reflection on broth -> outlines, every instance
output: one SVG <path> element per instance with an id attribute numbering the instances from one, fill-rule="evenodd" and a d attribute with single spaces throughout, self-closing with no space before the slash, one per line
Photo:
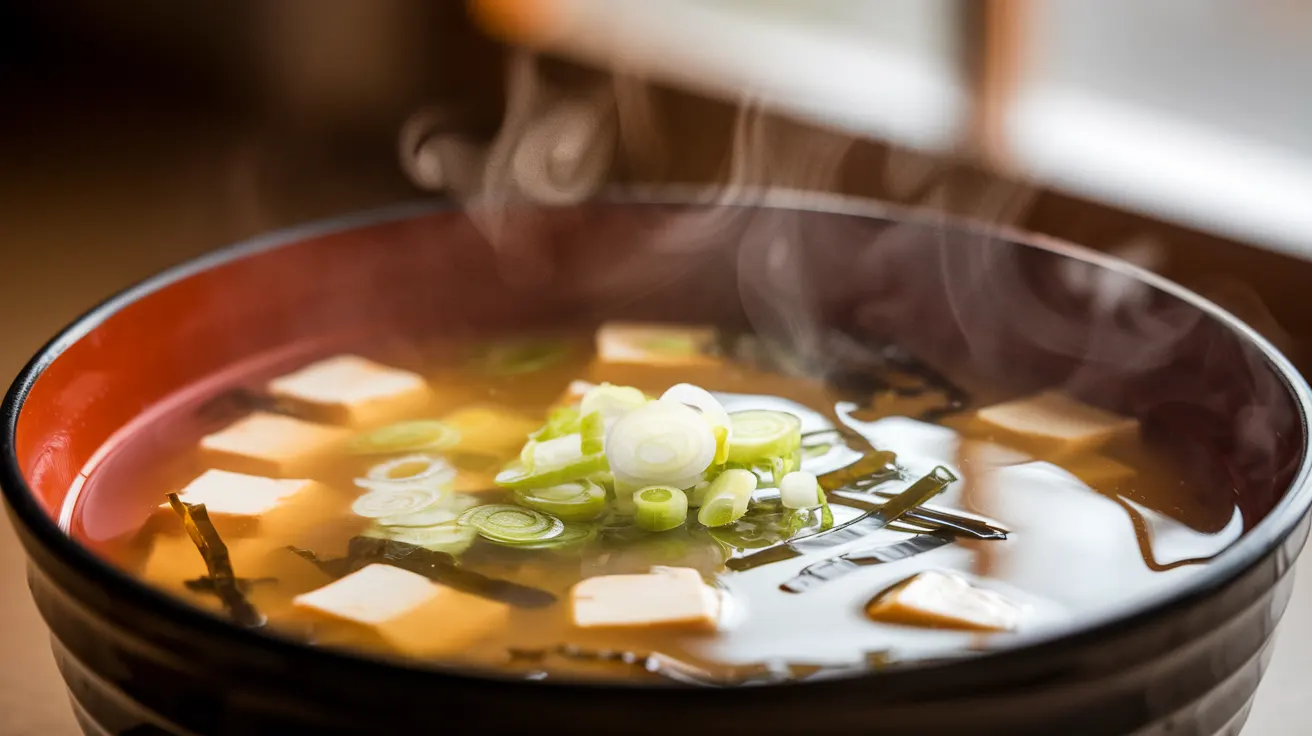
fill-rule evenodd
<path id="1" fill-rule="evenodd" d="M 298 363 L 179 403 L 162 428 L 129 437 L 92 473 L 75 519 L 75 533 L 144 580 L 192 604 L 311 643 L 504 671 L 533 679 L 575 677 L 732 684 L 839 675 L 897 661 L 944 657 L 1005 646 L 1017 636 L 1067 625 L 1121 607 L 1203 564 L 1239 537 L 1244 520 L 1225 489 L 1197 488 L 1139 437 L 1137 423 L 1052 392 L 1009 398 L 963 388 L 890 348 L 883 364 L 813 377 L 747 336 L 723 336 L 706 327 L 610 324 L 593 334 L 518 339 L 475 346 L 435 345 L 424 360 L 344 355 Z"/>

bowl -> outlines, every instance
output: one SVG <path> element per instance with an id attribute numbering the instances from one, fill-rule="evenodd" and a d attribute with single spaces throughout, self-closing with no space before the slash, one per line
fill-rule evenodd
<path id="1" fill-rule="evenodd" d="M 227 248 L 149 279 L 88 312 L 41 350 L 19 376 L 4 401 L 0 473 L 11 518 L 29 558 L 29 580 L 80 723 L 88 734 L 399 734 L 448 723 L 489 733 L 527 733 L 557 726 L 575 733 L 771 733 L 1176 734 L 1230 734 L 1241 729 L 1291 590 L 1291 569 L 1309 525 L 1308 387 L 1287 360 L 1250 328 L 1208 301 L 1155 275 L 1070 244 L 862 202 L 794 193 L 766 193 L 729 204 L 682 193 L 646 192 L 564 207 L 511 206 L 496 214 L 439 203 L 412 204 L 295 228 Z M 1120 607 L 1000 649 L 953 660 L 914 662 L 824 682 L 714 689 L 517 681 L 303 646 L 273 634 L 243 630 L 144 585 L 96 554 L 96 540 L 72 515 L 89 471 L 161 413 L 202 402 L 218 381 L 272 370 L 365 341 L 413 341 L 564 323 L 592 324 L 603 318 L 684 320 L 751 327 L 811 363 L 825 363 L 835 334 L 858 346 L 893 346 L 935 368 L 963 367 L 1010 392 L 1057 387 L 1096 405 L 1135 416 L 1148 435 L 1199 475 L 1233 490 L 1244 521 L 1243 535 L 1201 569 Z M 95 512 L 113 514 L 112 498 Z"/>

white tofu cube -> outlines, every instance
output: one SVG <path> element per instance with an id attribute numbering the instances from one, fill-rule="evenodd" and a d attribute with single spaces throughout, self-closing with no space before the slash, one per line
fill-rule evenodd
<path id="1" fill-rule="evenodd" d="M 421 575 L 388 565 L 372 564 L 323 587 L 295 598 L 292 605 L 316 614 L 370 629 L 388 643 L 403 652 L 427 656 L 458 653 L 506 624 L 509 616 L 509 606 L 434 583 Z"/>
<path id="2" fill-rule="evenodd" d="M 272 380 L 268 385 L 269 392 L 275 397 L 315 420 L 339 424 L 364 425 L 385 422 L 427 405 L 431 398 L 430 388 L 421 376 L 411 372 L 382 365 L 358 356 L 343 355 L 316 362 L 290 374 Z"/>
<path id="3" fill-rule="evenodd" d="M 653 568 L 650 573 L 599 576 L 583 580 L 573 587 L 571 594 L 574 624 L 581 628 L 673 627 L 703 630 L 715 630 L 721 609 L 720 593 L 704 582 L 699 572 L 691 568 Z"/>
<path id="4" fill-rule="evenodd" d="M 597 359 L 602 363 L 674 366 L 714 364 L 718 362 L 712 355 L 716 337 L 716 330 L 710 327 L 640 323 L 608 323 L 601 326 L 595 335 Z"/>
<path id="5" fill-rule="evenodd" d="M 220 534 L 241 534 L 253 531 L 257 526 L 266 532 L 274 534 L 293 534 L 316 523 L 330 512 L 325 494 L 326 489 L 316 482 L 308 479 L 277 479 L 219 470 L 208 470 L 177 493 L 181 501 L 191 504 L 203 504 L 211 520 Z M 168 502 L 160 505 L 158 513 L 168 516 L 176 515 Z"/>
<path id="6" fill-rule="evenodd" d="M 199 445 L 217 467 L 262 476 L 286 477 L 308 474 L 315 464 L 340 447 L 352 434 L 348 430 L 312 423 L 286 416 L 262 412 L 255 412 L 220 431 L 203 437 Z"/>
<path id="7" fill-rule="evenodd" d="M 293 496 L 313 488 L 317 485 L 315 481 L 304 479 L 275 479 L 220 470 L 208 470 L 179 491 L 180 500 L 192 504 L 204 504 L 210 516 L 227 516 L 255 518 L 272 512 Z M 170 508 L 169 503 L 163 503 L 161 508 Z"/>
<path id="8" fill-rule="evenodd" d="M 1022 609 L 998 593 L 978 587 L 960 575 L 936 571 L 927 571 L 918 574 L 882 593 L 867 605 L 866 612 L 869 617 L 880 622 L 924 627 L 981 631 L 1013 631 L 1020 622 Z"/>
<path id="9" fill-rule="evenodd" d="M 1085 404 L 1054 391 L 1048 391 L 1030 397 L 1001 403 L 980 409 L 977 413 L 978 418 L 986 424 L 1014 433 L 1027 439 L 1058 443 L 1069 448 L 1088 448 L 1100 446 L 1116 437 L 1137 432 L 1138 422 L 1134 419 L 1121 416 Z"/>

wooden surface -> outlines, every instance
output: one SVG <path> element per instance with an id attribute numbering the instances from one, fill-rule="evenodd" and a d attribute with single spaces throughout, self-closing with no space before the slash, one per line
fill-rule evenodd
<path id="1" fill-rule="evenodd" d="M 110 293 L 159 269 L 206 250 L 273 227 L 413 195 L 397 176 L 388 143 L 349 151 L 246 134 L 237 126 L 218 126 L 199 121 L 166 124 L 144 111 L 140 116 L 115 120 L 66 118 L 11 133 L 0 145 L 0 238 L 0 380 L 7 382 L 31 353 L 61 326 Z M 1035 194 L 1009 219 L 1107 248 L 1140 242 L 1159 243 L 1165 254 L 1159 265 L 1169 273 L 1222 297 L 1281 341 L 1301 363 L 1304 339 L 1312 335 L 1312 310 L 1305 309 L 1304 284 L 1312 283 L 1312 267 L 1196 235 L 1099 210 L 1055 195 Z M 6 521 L 0 531 L 0 736 L 62 736 L 75 733 L 62 685 L 49 654 L 47 636 L 26 591 L 21 553 Z M 1312 574 L 1300 579 L 1283 626 L 1273 664 L 1246 733 L 1274 736 L 1312 733 L 1303 687 L 1312 675 Z M 932 182 L 903 196 L 966 211 L 978 184 L 965 173 L 934 196 Z M 873 171 L 887 163 L 888 152 L 857 152 Z M 849 176 L 850 188 L 868 192 L 877 185 Z"/>

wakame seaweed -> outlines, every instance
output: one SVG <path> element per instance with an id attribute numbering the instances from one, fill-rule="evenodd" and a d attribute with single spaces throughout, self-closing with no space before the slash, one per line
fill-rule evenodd
<path id="1" fill-rule="evenodd" d="M 321 559 L 312 551 L 295 547 L 287 547 L 290 551 L 314 564 L 329 577 L 340 578 L 373 564 L 386 564 L 422 575 L 438 583 L 478 596 L 525 608 L 541 608 L 555 603 L 556 596 L 547 591 L 501 579 L 493 578 L 457 565 L 452 555 L 396 541 L 366 536 L 355 536 L 349 542 L 346 556 L 335 559 Z"/>
<path id="2" fill-rule="evenodd" d="M 781 584 L 779 589 L 791 593 L 801 593 L 845 576 L 865 566 L 895 562 L 945 546 L 953 541 L 951 535 L 927 534 L 898 542 L 850 552 L 840 556 L 826 559 L 803 568 L 797 575 Z"/>
<path id="3" fill-rule="evenodd" d="M 168 493 L 167 497 L 172 508 L 183 521 L 184 527 L 203 558 L 215 593 L 219 597 L 228 613 L 237 624 L 246 627 L 258 627 L 264 625 L 266 618 L 247 600 L 234 572 L 226 545 L 211 522 L 205 504 L 191 504 L 181 501 L 177 493 Z"/>
<path id="4" fill-rule="evenodd" d="M 730 570 L 741 571 L 776 562 L 787 560 L 854 541 L 883 528 L 940 493 L 958 478 L 944 466 L 937 466 L 932 471 L 880 505 L 842 524 L 740 557 L 728 561 L 726 565 Z"/>

